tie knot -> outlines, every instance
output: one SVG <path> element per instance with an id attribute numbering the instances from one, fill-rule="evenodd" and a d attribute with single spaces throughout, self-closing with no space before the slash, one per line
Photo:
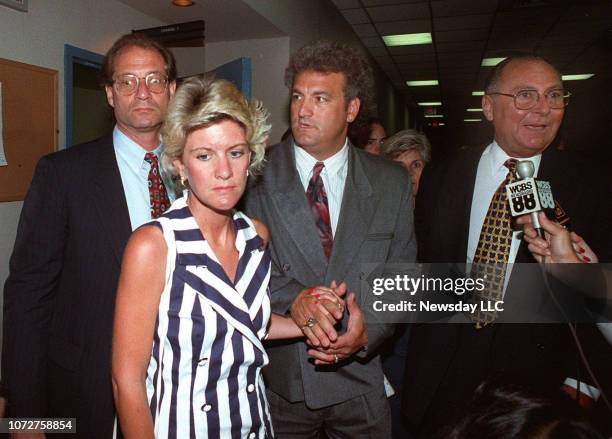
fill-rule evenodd
<path id="1" fill-rule="evenodd" d="M 516 173 L 517 160 L 515 159 L 509 158 L 511 159 L 507 159 L 504 163 L 504 166 L 507 168 L 514 174 Z"/>
<path id="2" fill-rule="evenodd" d="M 313 177 L 314 179 L 318 178 L 324 167 L 325 166 L 323 162 L 318 162 L 314 165 L 313 170 Z"/>
<path id="3" fill-rule="evenodd" d="M 514 182 L 517 178 L 516 169 L 517 165 L 517 161 L 518 160 L 510 158 L 512 159 L 507 159 L 504 163 L 504 165 L 509 171 L 506 177 L 506 181 L 509 182 Z"/>
<path id="4" fill-rule="evenodd" d="M 158 160 L 156 155 L 155 154 L 151 152 L 147 152 L 145 155 L 144 160 L 148 162 L 149 164 L 154 165 L 152 164 L 157 164 Z"/>

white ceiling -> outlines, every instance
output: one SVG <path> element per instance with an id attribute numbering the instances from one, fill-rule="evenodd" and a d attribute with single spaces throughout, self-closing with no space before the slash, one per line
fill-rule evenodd
<path id="1" fill-rule="evenodd" d="M 121 2 L 139 11 L 169 24 L 201 20 L 205 20 L 205 41 L 210 42 L 228 41 L 276 37 L 285 35 L 266 19 L 240 0 L 195 0 L 195 5 L 188 7 L 177 7 L 172 5 L 171 0 L 118 0 Z"/>

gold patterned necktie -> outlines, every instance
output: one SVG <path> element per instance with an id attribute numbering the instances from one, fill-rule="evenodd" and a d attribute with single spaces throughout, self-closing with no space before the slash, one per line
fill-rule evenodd
<path id="1" fill-rule="evenodd" d="M 495 302 L 500 301 L 503 296 L 504 281 L 509 257 L 512 238 L 511 213 L 505 190 L 506 185 L 516 180 L 516 168 L 517 160 L 508 158 L 504 164 L 509 170 L 505 179 L 499 186 L 493 196 L 484 220 L 474 258 L 471 274 L 473 278 L 483 278 L 485 288 L 481 291 L 475 290 L 474 299 L 478 306 L 475 313 L 471 314 L 472 319 L 476 324 L 476 328 L 481 328 L 493 322 L 498 314 L 494 310 Z"/>

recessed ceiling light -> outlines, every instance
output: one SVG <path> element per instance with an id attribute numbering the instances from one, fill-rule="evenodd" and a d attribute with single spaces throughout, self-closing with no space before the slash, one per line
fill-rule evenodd
<path id="1" fill-rule="evenodd" d="M 484 91 L 472 91 L 472 96 L 484 96 Z"/>
<path id="2" fill-rule="evenodd" d="M 562 80 L 565 81 L 580 80 L 584 80 L 589 79 L 595 75 L 593 74 L 575 74 L 573 75 L 562 75 Z"/>
<path id="3" fill-rule="evenodd" d="M 467 108 L 466 111 L 471 112 L 479 112 L 483 111 L 482 108 Z"/>
<path id="4" fill-rule="evenodd" d="M 192 6 L 194 3 L 194 1 L 190 0 L 172 0 L 173 5 L 177 6 L 184 7 Z"/>
<path id="5" fill-rule="evenodd" d="M 430 115 L 426 115 L 423 117 L 428 118 L 440 118 L 444 117 L 443 115 L 439 114 L 434 114 Z"/>
<path id="6" fill-rule="evenodd" d="M 495 57 L 491 58 L 483 58 L 481 64 L 481 66 L 486 67 L 495 66 L 501 62 L 502 61 L 506 59 L 506 57 Z"/>
<path id="7" fill-rule="evenodd" d="M 438 85 L 438 80 L 417 80 L 415 81 L 408 81 L 405 83 L 409 86 L 431 86 Z"/>
<path id="8" fill-rule="evenodd" d="M 428 33 L 422 33 L 402 34 L 382 36 L 383 40 L 387 46 L 391 47 L 395 46 L 412 45 L 428 44 L 432 44 L 432 38 L 431 33 L 427 32 Z"/>
<path id="9" fill-rule="evenodd" d="M 464 122 L 480 122 L 483 120 L 481 119 L 464 119 Z"/>
<path id="10" fill-rule="evenodd" d="M 418 106 L 441 106 L 442 104 L 442 102 L 418 102 Z"/>

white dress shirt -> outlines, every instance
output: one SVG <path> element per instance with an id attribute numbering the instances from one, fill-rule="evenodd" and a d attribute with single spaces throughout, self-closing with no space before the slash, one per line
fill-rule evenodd
<path id="1" fill-rule="evenodd" d="M 467 255 L 467 263 L 472 264 L 477 247 L 482 227 L 492 198 L 499 185 L 505 180 L 508 170 L 504 165 L 505 161 L 511 157 L 494 141 L 482 153 L 478 166 L 474 189 L 471 209 Z M 508 264 L 514 263 L 521 241 L 521 230 L 513 231 Z M 541 154 L 528 158 L 515 158 L 520 161 L 529 160 L 533 162 L 535 170 L 534 177 L 537 176 L 541 159 Z M 508 265 L 504 282 L 504 293 L 510 277 L 511 265 Z"/>
<path id="2" fill-rule="evenodd" d="M 345 140 L 344 146 L 334 155 L 323 161 L 324 165 L 321 175 L 327 196 L 332 232 L 334 236 L 336 231 L 348 169 L 348 154 L 349 152 L 348 141 Z M 295 153 L 296 168 L 305 191 L 307 190 L 309 182 L 312 176 L 314 166 L 319 161 L 312 156 L 304 149 L 294 143 L 293 146 Z"/>

